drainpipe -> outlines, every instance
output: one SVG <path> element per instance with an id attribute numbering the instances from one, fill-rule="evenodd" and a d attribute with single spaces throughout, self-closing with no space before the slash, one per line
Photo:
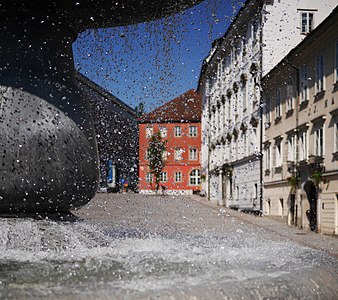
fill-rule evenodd
<path id="1" fill-rule="evenodd" d="M 260 129 L 260 208 L 259 212 L 260 216 L 263 216 L 263 102 L 264 104 L 263 97 L 262 87 L 263 67 L 263 33 L 262 29 L 263 25 L 263 4 L 261 4 L 260 9 L 260 29 L 261 27 L 260 34 L 260 105 L 259 109 Z"/>
<path id="2" fill-rule="evenodd" d="M 210 97 L 209 95 L 207 96 L 208 102 L 208 125 L 209 123 L 208 130 L 208 142 L 207 140 L 208 146 L 208 157 L 207 170 L 208 182 L 207 180 L 208 188 L 208 192 L 207 190 L 208 198 L 209 203 L 210 201 L 210 158 L 211 154 L 210 139 L 211 122 L 211 118 L 210 116 L 211 112 L 210 107 Z M 208 92 L 209 94 L 209 91 Z"/>
<path id="3" fill-rule="evenodd" d="M 286 59 L 286 63 L 293 68 L 296 73 L 296 91 L 297 95 L 296 100 L 295 109 L 296 125 L 295 123 L 296 137 L 296 144 L 295 163 L 293 173 L 298 179 L 298 170 L 299 148 L 299 127 L 298 129 L 299 123 L 299 109 L 300 91 L 299 87 L 300 83 L 300 68 L 296 66 Z M 298 196 L 297 198 L 298 192 L 298 183 L 295 195 L 295 203 L 294 220 L 294 225 L 297 226 L 298 224 Z M 302 203 L 299 203 L 300 213 L 300 225 L 302 229 Z"/>

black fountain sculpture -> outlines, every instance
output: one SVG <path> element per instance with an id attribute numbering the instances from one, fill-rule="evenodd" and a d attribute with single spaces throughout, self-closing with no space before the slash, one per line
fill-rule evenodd
<path id="1" fill-rule="evenodd" d="M 160 18 L 195 5 L 202 0 L 117 0 L 113 1 L 103 0 L 6 0 L 0 2 L 0 172 L 0 213 L 65 212 L 88 203 L 95 193 L 98 185 L 98 160 L 96 140 L 88 102 L 81 93 L 76 83 L 72 49 L 72 45 L 79 32 L 92 28 L 121 26 Z"/>

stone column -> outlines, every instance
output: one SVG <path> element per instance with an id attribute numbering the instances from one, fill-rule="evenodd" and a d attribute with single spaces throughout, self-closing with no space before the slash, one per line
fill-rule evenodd
<path id="1" fill-rule="evenodd" d="M 219 191 L 220 194 L 218 200 L 218 205 L 220 206 L 224 205 L 223 196 L 223 171 L 221 168 L 219 171 L 219 188 L 220 186 Z"/>

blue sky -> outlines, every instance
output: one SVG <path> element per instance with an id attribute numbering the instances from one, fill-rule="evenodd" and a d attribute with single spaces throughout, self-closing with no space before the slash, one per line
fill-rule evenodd
<path id="1" fill-rule="evenodd" d="M 175 98 L 191 88 L 196 89 L 203 59 L 208 55 L 213 40 L 223 35 L 237 11 L 242 2 L 235 0 L 207 0 L 193 8 L 161 20 L 124 27 L 89 30 L 81 34 L 73 45 L 74 55 L 76 68 L 82 73 L 103 87 L 133 108 L 141 102 L 145 102 L 145 109 L 149 111 Z"/>

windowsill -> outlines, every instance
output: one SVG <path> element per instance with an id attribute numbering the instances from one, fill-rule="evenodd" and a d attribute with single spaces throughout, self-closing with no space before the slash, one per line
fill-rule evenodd
<path id="1" fill-rule="evenodd" d="M 281 122 L 282 117 L 280 116 L 279 116 L 275 118 L 275 125 Z"/>
<path id="2" fill-rule="evenodd" d="M 275 167 L 275 173 L 278 174 L 282 172 L 282 166 L 277 166 L 279 167 Z"/>
<path id="3" fill-rule="evenodd" d="M 309 100 L 303 100 L 300 104 L 300 110 L 302 110 L 306 108 L 308 106 Z"/>
<path id="4" fill-rule="evenodd" d="M 286 118 L 288 118 L 292 116 L 294 112 L 294 111 L 293 107 L 292 109 L 289 109 L 286 113 Z"/>
<path id="5" fill-rule="evenodd" d="M 323 90 L 321 91 L 316 93 L 316 95 L 314 97 L 314 102 L 320 101 L 322 98 L 323 100 L 323 98 L 325 94 L 325 90 Z"/>

